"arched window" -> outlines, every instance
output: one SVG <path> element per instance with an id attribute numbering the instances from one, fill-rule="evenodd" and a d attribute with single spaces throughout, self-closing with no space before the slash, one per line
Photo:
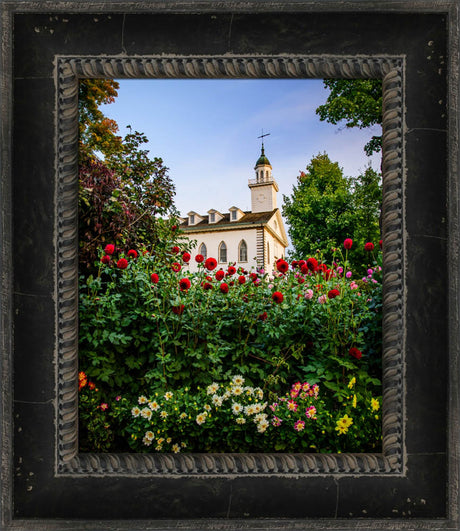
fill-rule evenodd
<path id="1" fill-rule="evenodd" d="M 243 240 L 242 239 L 239 245 L 239 261 L 242 262 L 247 262 L 248 258 L 247 257 L 248 253 L 247 252 L 247 245 L 245 241 Z"/>
<path id="2" fill-rule="evenodd" d="M 266 178 L 268 181 L 269 175 L 269 173 L 267 169 L 266 174 Z"/>
<path id="3" fill-rule="evenodd" d="M 227 261 L 227 247 L 225 243 L 226 242 L 221 242 L 221 243 L 219 246 L 219 262 L 222 263 L 226 263 Z"/>
<path id="4" fill-rule="evenodd" d="M 205 260 L 207 257 L 207 249 L 205 244 L 203 243 L 202 243 L 199 248 L 199 254 L 201 254 L 204 258 Z"/>

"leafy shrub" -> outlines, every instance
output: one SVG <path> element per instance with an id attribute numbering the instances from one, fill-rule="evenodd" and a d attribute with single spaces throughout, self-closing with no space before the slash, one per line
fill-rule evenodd
<path id="1" fill-rule="evenodd" d="M 134 403 L 143 395 L 149 403 L 172 392 L 178 410 L 188 415 L 177 422 L 176 431 L 166 422 L 169 437 L 176 445 L 185 442 L 189 451 L 242 451 L 270 447 L 273 451 L 305 449 L 306 440 L 314 450 L 370 447 L 365 434 L 378 430 L 369 418 L 378 414 L 369 409 L 372 400 L 381 396 L 381 276 L 380 255 L 366 277 L 354 281 L 349 268 L 348 251 L 335 250 L 331 267 L 321 262 L 321 252 L 305 261 L 277 261 L 275 274 L 270 278 L 262 271 L 248 271 L 230 266 L 225 270 L 217 270 L 215 259 L 200 262 L 196 273 L 188 271 L 190 255 L 186 247 L 124 252 L 109 244 L 100 254 L 97 276 L 80 279 L 80 367 L 90 379 L 98 382 L 101 402 L 113 404 L 115 395 L 123 394 L 123 400 L 115 409 Z M 203 389 L 219 381 L 222 386 L 235 372 L 243 378 L 248 388 L 260 387 L 268 404 L 276 403 L 288 387 L 301 382 L 320 385 L 322 395 L 317 422 L 307 426 L 323 426 L 298 443 L 298 437 L 292 438 L 292 430 L 285 436 L 282 428 L 272 440 L 272 428 L 262 438 L 260 431 L 248 436 L 247 426 L 227 423 L 233 412 L 221 409 L 219 415 L 209 415 L 206 422 L 207 437 L 202 437 L 203 429 L 196 425 L 194 403 L 200 409 L 208 403 Z M 133 424 L 132 418 L 123 416 L 121 431 L 130 430 L 130 445 L 138 446 L 145 436 L 142 417 Z M 336 430 L 338 421 L 346 415 L 354 419 L 345 432 L 353 435 L 344 440 Z M 233 443 L 221 442 L 229 428 Z M 353 395 L 348 385 L 354 378 Z M 184 433 L 191 437 L 185 441 Z"/>

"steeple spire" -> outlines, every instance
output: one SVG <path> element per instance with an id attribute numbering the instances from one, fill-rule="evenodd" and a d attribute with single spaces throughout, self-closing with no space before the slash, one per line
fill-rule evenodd
<path id="1" fill-rule="evenodd" d="M 270 133 L 264 134 L 262 128 L 262 135 L 261 135 L 257 138 L 261 138 L 262 140 L 261 152 L 261 156 L 264 156 L 264 145 L 263 138 L 270 135 Z"/>
<path id="2" fill-rule="evenodd" d="M 263 134 L 257 138 L 262 138 L 261 154 L 254 167 L 256 179 L 249 179 L 248 185 L 251 190 L 251 197 L 252 213 L 273 211 L 276 207 L 276 194 L 278 191 L 278 186 L 272 175 L 272 167 L 268 159 L 265 154 L 264 147 L 263 138 L 269 134 Z"/>

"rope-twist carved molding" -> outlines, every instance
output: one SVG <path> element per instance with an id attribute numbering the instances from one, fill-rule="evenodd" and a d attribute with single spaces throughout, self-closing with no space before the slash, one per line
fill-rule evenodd
<path id="1" fill-rule="evenodd" d="M 403 193 L 402 131 L 403 113 L 402 78 L 403 60 L 397 57 L 265 56 L 240 56 L 227 55 L 218 57 L 84 57 L 59 57 L 56 63 L 57 80 L 58 182 L 57 188 L 58 282 L 57 364 L 58 372 L 57 473 L 65 475 L 103 475 L 232 476 L 265 476 L 311 474 L 402 474 L 404 470 L 402 377 L 403 357 Z M 78 80 L 84 78 L 131 78 L 383 78 L 383 180 L 382 229 L 384 237 L 383 347 L 383 406 L 382 410 L 383 454 L 78 454 L 78 235 L 78 152 Z"/>

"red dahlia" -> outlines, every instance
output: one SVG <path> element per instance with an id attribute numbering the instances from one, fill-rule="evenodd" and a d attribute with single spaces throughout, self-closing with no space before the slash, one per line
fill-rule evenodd
<path id="1" fill-rule="evenodd" d="M 179 281 L 179 286 L 181 291 L 185 291 L 189 289 L 191 285 L 191 283 L 189 279 L 188 278 L 184 278 Z"/>
<path id="2" fill-rule="evenodd" d="M 369 252 L 373 251 L 374 249 L 374 244 L 372 242 L 368 242 L 364 245 L 364 249 Z"/>
<path id="3" fill-rule="evenodd" d="M 224 283 L 221 283 L 220 287 L 220 291 L 223 293 L 228 293 L 229 289 L 229 288 L 228 284 Z"/>
<path id="4" fill-rule="evenodd" d="M 155 284 L 157 284 L 159 281 L 159 275 L 155 273 L 152 273 L 151 276 L 151 281 Z"/>
<path id="5" fill-rule="evenodd" d="M 220 270 L 216 272 L 215 275 L 216 280 L 220 281 L 221 280 L 224 278 L 225 274 L 223 270 Z"/>
<path id="6" fill-rule="evenodd" d="M 209 257 L 211 258 L 207 258 L 205 262 L 205 267 L 210 271 L 211 271 L 217 267 L 217 262 L 215 258 Z"/>
<path id="7" fill-rule="evenodd" d="M 236 272 L 236 268 L 233 266 L 229 266 L 227 272 L 228 275 L 230 276 L 235 274 Z"/>
<path id="8" fill-rule="evenodd" d="M 268 316 L 267 312 L 264 312 L 258 316 L 258 320 L 259 318 L 260 320 L 265 321 L 268 317 Z"/>
<path id="9" fill-rule="evenodd" d="M 175 262 L 176 263 L 173 263 L 171 267 L 174 272 L 179 272 L 181 269 L 181 265 L 179 263 Z"/>
<path id="10" fill-rule="evenodd" d="M 277 303 L 281 303 L 283 301 L 284 297 L 282 293 L 278 291 L 275 291 L 272 295 L 272 297 L 273 301 Z"/>
<path id="11" fill-rule="evenodd" d="M 315 271 L 318 267 L 318 261 L 314 258 L 312 257 L 307 259 L 306 264 L 307 268 L 311 271 Z M 302 267 L 302 273 L 303 271 L 303 265 Z"/>
<path id="12" fill-rule="evenodd" d="M 208 282 L 207 282 L 203 284 L 203 289 L 207 290 L 212 289 L 212 284 Z"/>
<path id="13" fill-rule="evenodd" d="M 171 250 L 172 253 L 176 254 L 180 252 L 180 248 L 178 246 L 174 246 Z"/>
<path id="14" fill-rule="evenodd" d="M 105 255 L 101 258 L 101 262 L 104 264 L 108 264 L 109 263 L 111 258 L 110 257 L 109 255 Z"/>
<path id="15" fill-rule="evenodd" d="M 204 259 L 203 255 L 199 254 L 198 253 L 195 257 L 195 261 L 198 263 L 202 263 L 204 260 Z"/>
<path id="16" fill-rule="evenodd" d="M 333 289 L 328 292 L 328 298 L 331 299 L 335 298 L 336 297 L 341 294 L 340 293 L 339 290 L 335 289 Z"/>
<path id="17" fill-rule="evenodd" d="M 355 358 L 357 359 L 361 359 L 362 355 L 361 351 L 355 347 L 353 347 L 349 349 L 349 354 Z"/>
<path id="18" fill-rule="evenodd" d="M 245 276 L 241 275 L 238 278 L 238 282 L 239 284 L 243 284 L 247 281 L 246 280 Z"/>
<path id="19" fill-rule="evenodd" d="M 120 258 L 117 263 L 117 267 L 121 269 L 126 269 L 128 265 L 128 263 L 126 259 L 124 258 Z"/>
<path id="20" fill-rule="evenodd" d="M 138 252 L 132 249 L 128 251 L 127 256 L 130 257 L 137 258 L 138 254 Z"/>
<path id="21" fill-rule="evenodd" d="M 383 241 L 381 240 L 379 240 L 379 245 L 380 249 L 382 249 L 383 243 Z"/>
<path id="22" fill-rule="evenodd" d="M 300 267 L 302 275 L 303 274 L 307 274 L 309 271 L 309 269 L 307 265 L 305 264 Z"/>
<path id="23" fill-rule="evenodd" d="M 281 259 L 277 261 L 276 266 L 277 270 L 282 273 L 286 273 L 289 269 L 289 264 L 284 260 Z"/>
<path id="24" fill-rule="evenodd" d="M 172 309 L 173 313 L 177 315 L 182 315 L 183 312 L 185 307 L 184 305 L 179 305 L 181 306 L 173 306 Z"/>
<path id="25" fill-rule="evenodd" d="M 353 241 L 351 238 L 346 238 L 348 239 L 345 239 L 343 244 L 345 249 L 349 250 L 352 247 Z"/>
<path id="26" fill-rule="evenodd" d="M 115 246 L 112 244 L 107 244 L 105 248 L 105 253 L 109 255 L 111 255 L 113 254 L 115 250 Z"/>
<path id="27" fill-rule="evenodd" d="M 183 262 L 188 263 L 190 261 L 191 257 L 191 255 L 187 252 L 185 252 L 182 254 L 182 258 Z"/>

